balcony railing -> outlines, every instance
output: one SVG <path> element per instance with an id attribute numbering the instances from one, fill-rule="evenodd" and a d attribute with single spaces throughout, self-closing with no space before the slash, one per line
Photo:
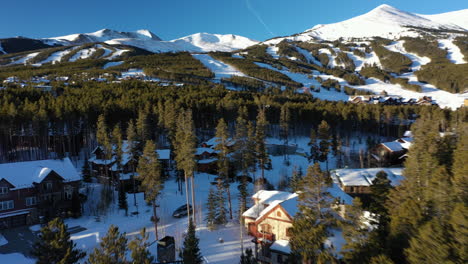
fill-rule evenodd
<path id="1" fill-rule="evenodd" d="M 250 235 L 254 236 L 258 239 L 268 240 L 269 241 L 274 242 L 275 240 L 275 235 L 270 233 L 256 232 L 257 231 L 252 232 L 251 230 Z"/>

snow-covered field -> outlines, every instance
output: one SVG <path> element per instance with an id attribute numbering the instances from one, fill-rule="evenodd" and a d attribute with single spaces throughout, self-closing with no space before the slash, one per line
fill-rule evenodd
<path id="1" fill-rule="evenodd" d="M 201 61 L 203 64 L 205 66 L 211 71 L 215 74 L 215 78 L 218 79 L 224 78 L 228 78 L 234 75 L 237 76 L 246 76 L 246 75 L 236 69 L 232 66 L 217 60 L 213 58 L 207 54 L 193 54 L 192 56 L 197 59 Z"/>
<path id="2" fill-rule="evenodd" d="M 118 226 L 121 232 L 126 232 L 129 239 L 138 234 L 142 228 L 146 228 L 152 242 L 155 238 L 153 224 L 149 221 L 152 214 L 151 207 L 146 205 L 142 192 L 136 194 L 136 207 L 133 194 L 126 194 L 129 207 L 129 215 L 125 217 L 125 212 L 118 209 L 117 200 L 117 192 L 114 193 L 115 200 L 105 214 L 101 214 L 97 222 L 97 206 L 100 200 L 102 185 L 94 183 L 85 185 L 82 190 L 89 198 L 83 206 L 85 215 L 77 219 L 66 219 L 65 223 L 70 227 L 80 226 L 87 229 L 71 235 L 71 239 L 76 243 L 77 247 L 85 251 L 89 254 L 99 243 L 111 224 Z M 238 263 L 241 252 L 240 232 L 243 231 L 243 240 L 244 248 L 252 247 L 251 238 L 246 234 L 246 230 L 240 228 L 238 220 L 238 196 L 237 183 L 231 184 L 230 188 L 232 200 L 233 218 L 226 226 L 221 226 L 212 231 L 208 230 L 204 221 L 206 213 L 206 202 L 210 188 L 217 188 L 210 183 L 215 181 L 216 175 L 196 172 L 195 179 L 197 218 L 197 235 L 200 239 L 200 246 L 201 252 L 207 263 L 216 263 L 225 264 Z M 158 214 L 160 218 L 159 231 L 159 238 L 169 235 L 175 237 L 177 250 L 181 248 L 184 233 L 187 229 L 187 218 L 172 218 L 172 212 L 186 202 L 185 193 L 178 192 L 178 183 L 172 178 L 165 182 L 163 191 L 158 201 Z M 301 169 L 304 174 L 310 164 L 304 154 L 308 151 L 308 137 L 295 137 L 289 139 L 289 143 L 298 145 L 297 154 L 289 156 L 290 164 L 285 164 L 283 156 L 270 156 L 272 163 L 272 170 L 265 170 L 265 178 L 276 188 L 281 181 L 291 176 L 293 170 Z M 34 263 L 20 254 L 0 255 L 0 263 Z M 343 151 L 347 153 L 365 148 L 365 143 L 359 143 L 357 137 L 350 137 L 349 146 L 343 145 Z M 336 168 L 336 158 L 329 154 L 329 169 Z M 276 138 L 267 138 L 267 144 L 280 144 L 283 142 Z M 340 236 L 329 239 L 336 246 L 342 245 Z M 156 245 L 152 245 L 149 249 L 152 254 L 156 256 Z M 30 226 L 32 232 L 39 231 L 40 225 Z M 248 188 L 250 195 L 255 192 L 254 187 L 251 183 Z M 254 177 L 259 179 L 261 172 L 257 171 Z M 321 166 L 324 170 L 326 165 L 322 162 Z M 3 262 L 8 259 L 14 262 Z M 252 205 L 250 198 L 248 206 Z M 137 210 L 139 215 L 133 215 Z M 223 243 L 218 242 L 221 237 Z"/>
<path id="3" fill-rule="evenodd" d="M 2 264 L 4 263 L 7 264 L 34 264 L 36 260 L 28 258 L 23 255 L 19 253 L 12 253 L 10 254 L 4 254 L 0 255 L 0 259 Z"/>
<path id="4" fill-rule="evenodd" d="M 106 63 L 103 67 L 103 69 L 106 69 L 110 67 L 121 65 L 121 64 L 125 62 L 121 61 L 117 61 L 115 62 L 114 61 Z"/>
<path id="5" fill-rule="evenodd" d="M 460 50 L 458 46 L 454 44 L 453 43 L 451 39 L 445 39 L 441 40 L 438 40 L 439 44 L 439 48 L 446 49 L 448 53 L 448 59 L 452 62 L 456 64 L 460 64 L 467 63 L 464 59 L 464 57 Z"/>

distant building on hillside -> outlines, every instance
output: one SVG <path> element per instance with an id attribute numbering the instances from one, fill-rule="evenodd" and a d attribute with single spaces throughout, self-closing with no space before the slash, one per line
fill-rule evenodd
<path id="1" fill-rule="evenodd" d="M 403 178 L 402 174 L 403 168 L 367 168 L 363 169 L 338 169 L 331 172 L 331 176 L 334 182 L 345 192 L 349 194 L 370 194 L 370 187 L 377 174 L 382 171 L 386 173 L 388 178 L 393 186 L 399 185 L 400 182 Z"/>
<path id="2" fill-rule="evenodd" d="M 61 160 L 43 160 L 0 164 L 0 229 L 9 228 L 29 224 L 33 224 L 38 223 L 40 218 L 47 220 L 56 217 L 69 215 L 73 210 L 74 203 L 78 202 L 78 206 L 80 206 L 78 190 L 81 178 L 70 159 L 66 158 Z"/>

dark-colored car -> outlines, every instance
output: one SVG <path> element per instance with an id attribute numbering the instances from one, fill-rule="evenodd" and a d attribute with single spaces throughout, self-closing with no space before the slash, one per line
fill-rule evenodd
<path id="1" fill-rule="evenodd" d="M 180 218 L 186 216 L 187 216 L 188 212 L 187 211 L 187 206 L 186 204 L 182 206 L 181 206 L 174 211 L 172 216 L 176 218 Z M 191 205 L 189 205 L 190 213 L 193 213 L 193 209 Z"/>

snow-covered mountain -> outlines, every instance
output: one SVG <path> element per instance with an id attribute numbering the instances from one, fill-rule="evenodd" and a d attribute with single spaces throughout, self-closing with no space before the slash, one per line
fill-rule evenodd
<path id="1" fill-rule="evenodd" d="M 458 26 L 463 28 L 468 31 L 468 9 L 464 9 L 462 10 L 456 11 L 438 14 L 432 15 L 419 15 L 419 16 L 441 23 L 441 24 L 452 25 Z"/>
<path id="2" fill-rule="evenodd" d="M 157 36 L 148 30 L 143 29 L 132 32 L 121 32 L 109 29 L 104 29 L 91 33 L 84 33 L 74 34 L 63 36 L 43 39 L 44 42 L 48 44 L 73 45 L 97 42 L 103 42 L 108 41 L 114 39 L 120 39 L 127 38 L 132 39 L 153 40 L 160 41 L 161 39 Z"/>
<path id="3" fill-rule="evenodd" d="M 309 40 L 313 38 L 325 40 L 335 40 L 341 38 L 347 39 L 354 38 L 366 38 L 375 36 L 393 39 L 403 36 L 419 36 L 419 31 L 430 30 L 435 30 L 447 32 L 458 31 L 468 31 L 468 9 L 436 15 L 421 15 L 400 10 L 394 7 L 385 4 L 379 6 L 367 13 L 344 21 L 330 24 L 319 24 L 308 30 L 291 38 L 298 40 Z"/>
<path id="4" fill-rule="evenodd" d="M 42 39 L 43 42 L 50 45 L 73 45 L 91 43 L 104 42 L 113 45 L 124 45 L 133 46 L 153 52 L 176 52 L 181 51 L 198 52 L 221 51 L 231 51 L 248 47 L 259 42 L 244 37 L 230 34 L 222 35 L 218 34 L 200 33 L 169 41 L 162 41 L 159 37 L 148 30 L 140 30 L 132 32 L 121 32 L 109 29 L 103 29 L 92 33 L 73 34 L 65 36 Z"/>
<path id="5" fill-rule="evenodd" d="M 230 34 L 225 35 L 204 33 L 199 33 L 191 35 L 182 38 L 169 41 L 159 41 L 151 39 L 131 39 L 133 38 L 115 39 L 106 41 L 107 44 L 115 45 L 119 44 L 124 45 L 128 45 L 138 47 L 153 52 L 172 52 L 181 51 L 198 52 L 221 51 L 231 51 L 239 49 L 244 49 L 259 42 L 243 37 Z"/>

